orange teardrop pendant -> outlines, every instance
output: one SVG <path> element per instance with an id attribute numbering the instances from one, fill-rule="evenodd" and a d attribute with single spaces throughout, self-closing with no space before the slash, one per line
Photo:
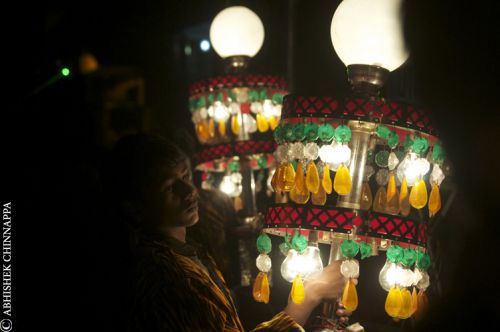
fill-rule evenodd
<path id="1" fill-rule="evenodd" d="M 241 128 L 240 124 L 238 120 L 238 115 L 234 114 L 231 118 L 231 129 L 234 135 L 239 135 Z"/>
<path id="2" fill-rule="evenodd" d="M 408 187 L 407 184 L 406 177 L 403 177 L 400 194 L 399 197 L 399 203 L 400 211 L 401 215 L 405 216 L 409 215 L 411 211 L 411 207 L 409 201 Z"/>
<path id="3" fill-rule="evenodd" d="M 254 300 L 258 302 L 263 302 L 262 297 L 261 289 L 262 283 L 265 273 L 263 272 L 259 272 L 254 282 L 252 293 Z"/>
<path id="4" fill-rule="evenodd" d="M 373 199 L 371 190 L 369 185 L 367 181 L 364 181 L 362 187 L 360 198 L 360 209 L 363 210 L 369 210 L 371 207 Z"/>
<path id="5" fill-rule="evenodd" d="M 386 212 L 390 214 L 398 214 L 399 210 L 399 193 L 396 187 L 395 175 L 392 171 L 388 182 L 387 191 L 387 195 Z"/>
<path id="6" fill-rule="evenodd" d="M 439 186 L 435 183 L 433 183 L 432 186 L 431 192 L 429 196 L 429 202 L 428 206 L 429 210 L 429 216 L 432 217 L 441 209 L 441 199 L 439 190 Z"/>
<path id="7" fill-rule="evenodd" d="M 375 196 L 373 204 L 373 209 L 375 212 L 384 213 L 386 212 L 386 208 L 387 198 L 386 191 L 385 187 L 380 186 Z"/>
<path id="8" fill-rule="evenodd" d="M 204 141 L 205 143 L 208 138 L 208 133 L 207 129 L 205 125 L 205 121 L 202 120 L 196 124 L 196 131 L 198 138 L 202 144 Z"/>
<path id="9" fill-rule="evenodd" d="M 270 116 L 267 120 L 271 128 L 271 130 L 273 130 L 274 131 L 278 125 L 279 124 L 279 120 L 274 116 Z"/>
<path id="10" fill-rule="evenodd" d="M 350 193 L 352 187 L 352 183 L 349 171 L 347 167 L 343 164 L 341 164 L 336 173 L 333 186 L 335 191 L 336 192 L 340 195 L 346 195 Z"/>
<path id="11" fill-rule="evenodd" d="M 400 289 L 397 287 L 392 287 L 388 293 L 385 303 L 385 310 L 388 315 L 392 317 L 397 317 L 398 314 L 402 304 L 402 298 Z"/>
<path id="12" fill-rule="evenodd" d="M 311 196 L 312 203 L 315 205 L 321 205 L 321 206 L 325 205 L 327 197 L 326 193 L 322 185 L 320 185 L 317 193 L 313 193 Z"/>
<path id="13" fill-rule="evenodd" d="M 304 288 L 302 280 L 298 274 L 293 281 L 291 292 L 291 298 L 294 303 L 299 304 L 303 303 L 305 298 L 305 295 Z"/>
<path id="14" fill-rule="evenodd" d="M 266 305 L 269 302 L 270 292 L 268 277 L 267 278 L 267 273 L 262 272 L 260 272 L 264 274 L 262 278 L 261 289 L 261 295 L 262 303 L 263 301 Z"/>
<path id="15" fill-rule="evenodd" d="M 317 168 L 314 162 L 315 161 L 310 160 L 307 166 L 306 179 L 306 185 L 308 190 L 313 194 L 318 192 L 320 184 L 319 175 Z"/>
<path id="16" fill-rule="evenodd" d="M 297 191 L 301 193 L 304 193 L 309 190 L 307 190 L 306 181 L 303 168 L 302 162 L 299 161 L 297 164 L 297 167 L 295 175 L 295 185 L 297 189 Z"/>
<path id="17" fill-rule="evenodd" d="M 263 115 L 262 113 L 257 113 L 256 117 L 257 127 L 260 132 L 264 132 L 268 131 L 269 127 L 269 124 L 267 120 Z"/>
<path id="18" fill-rule="evenodd" d="M 324 190 L 327 194 L 331 194 L 332 190 L 332 182 L 331 178 L 328 164 L 325 163 L 323 169 L 322 185 Z"/>
<path id="19" fill-rule="evenodd" d="M 412 300 L 411 315 L 412 315 L 417 311 L 418 307 L 418 301 L 416 287 L 413 287 L 412 296 Z"/>
<path id="20" fill-rule="evenodd" d="M 281 192 L 282 190 L 282 188 L 280 186 L 280 178 L 282 177 L 281 173 L 283 172 L 283 165 L 280 165 L 279 167 L 275 169 L 271 182 L 271 185 L 274 191 L 277 192 Z"/>
<path id="21" fill-rule="evenodd" d="M 295 185 L 295 171 L 291 163 L 289 162 L 284 165 L 284 168 L 282 173 L 281 182 L 282 186 L 281 187 L 282 191 L 287 192 L 289 192 Z"/>
<path id="22" fill-rule="evenodd" d="M 423 179 L 418 179 L 414 184 L 411 190 L 409 198 L 409 201 L 412 207 L 419 209 L 424 208 L 427 203 L 427 190 L 426 185 Z"/>
<path id="23" fill-rule="evenodd" d="M 210 118 L 208 122 L 208 135 L 211 139 L 212 138 L 215 136 L 215 126 L 214 119 L 212 118 Z"/>
<path id="24" fill-rule="evenodd" d="M 289 192 L 289 196 L 292 201 L 298 204 L 306 204 L 308 201 L 310 197 L 310 194 L 307 188 L 305 192 L 299 192 L 296 186 Z"/>
<path id="25" fill-rule="evenodd" d="M 226 122 L 224 121 L 220 121 L 218 124 L 219 135 L 220 134 L 223 138 L 226 134 Z"/>
<path id="26" fill-rule="evenodd" d="M 357 309 L 358 304 L 358 300 L 357 291 L 355 286 L 351 279 L 349 280 L 344 288 L 342 298 L 342 303 L 346 310 L 353 311 Z"/>
<path id="27" fill-rule="evenodd" d="M 425 291 L 421 290 L 418 293 L 417 298 L 418 306 L 417 304 L 417 309 L 415 313 L 415 318 L 418 320 L 420 320 L 423 316 L 425 313 L 427 309 L 428 303 L 427 295 L 426 295 Z"/>
<path id="28" fill-rule="evenodd" d="M 412 298 L 411 294 L 407 288 L 402 288 L 401 293 L 402 302 L 398 316 L 400 318 L 405 319 L 411 316 L 412 302 Z"/>

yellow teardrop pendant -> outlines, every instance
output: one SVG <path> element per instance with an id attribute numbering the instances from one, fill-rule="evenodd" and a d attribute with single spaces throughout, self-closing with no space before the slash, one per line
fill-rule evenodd
<path id="1" fill-rule="evenodd" d="M 429 196 L 429 202 L 428 206 L 429 210 L 429 216 L 432 217 L 440 210 L 441 206 L 441 199 L 439 190 L 439 186 L 435 183 L 433 183 L 432 186 L 431 192 Z"/>
<path id="2" fill-rule="evenodd" d="M 386 212 L 390 214 L 397 214 L 399 211 L 399 193 L 396 187 L 396 183 L 395 176 L 393 172 L 392 171 L 388 182 L 387 191 L 387 195 Z"/>
<path id="3" fill-rule="evenodd" d="M 411 211 L 411 207 L 409 201 L 408 188 L 407 184 L 406 177 L 403 177 L 400 194 L 399 197 L 399 203 L 400 211 L 401 215 L 405 216 L 409 215 Z"/>
<path id="4" fill-rule="evenodd" d="M 294 303 L 299 304 L 303 303 L 305 298 L 305 293 L 303 284 L 302 280 L 298 274 L 293 281 L 291 292 L 291 298 Z"/>
<path id="5" fill-rule="evenodd" d="M 238 120 L 238 115 L 234 114 L 231 118 L 231 129 L 234 135 L 239 135 L 241 128 L 240 124 Z"/>
<path id="6" fill-rule="evenodd" d="M 318 192 L 320 184 L 319 175 L 317 168 L 314 162 L 315 161 L 310 160 L 307 166 L 306 179 L 306 185 L 308 190 L 313 194 Z"/>
<path id="7" fill-rule="evenodd" d="M 261 295 L 262 303 L 263 301 L 266 305 L 269 301 L 270 293 L 269 283 L 267 275 L 267 273 L 261 272 L 259 272 L 264 274 L 262 278 L 261 289 Z"/>
<path id="8" fill-rule="evenodd" d="M 388 293 L 385 303 L 385 310 L 388 315 L 392 317 L 397 317 L 398 314 L 401 307 L 402 302 L 402 298 L 400 289 L 397 287 L 392 287 Z"/>
<path id="9" fill-rule="evenodd" d="M 386 212 L 386 208 L 387 198 L 386 191 L 385 187 L 380 186 L 375 196 L 373 204 L 373 209 L 375 212 L 384 213 Z"/>
<path id="10" fill-rule="evenodd" d="M 297 167 L 295 175 L 295 184 L 294 188 L 290 192 L 290 199 L 295 202 L 299 204 L 306 204 L 309 199 L 310 195 L 305 182 L 305 177 L 302 164 L 300 161 L 297 163 Z"/>
<path id="11" fill-rule="evenodd" d="M 295 171 L 291 163 L 289 162 L 284 165 L 283 173 L 282 171 L 281 178 L 280 186 L 283 192 L 289 192 L 295 185 Z"/>
<path id="12" fill-rule="evenodd" d="M 328 164 L 325 163 L 323 169 L 322 185 L 324 190 L 327 194 L 331 194 L 332 190 L 332 182 L 331 178 Z"/>
<path id="13" fill-rule="evenodd" d="M 264 132 L 268 131 L 269 127 L 269 124 L 267 120 L 263 115 L 262 113 L 257 113 L 256 117 L 257 127 L 260 132 Z"/>
<path id="14" fill-rule="evenodd" d="M 212 118 L 210 118 L 208 122 L 208 135 L 211 139 L 212 138 L 215 136 L 215 126 L 214 119 Z"/>
<path id="15" fill-rule="evenodd" d="M 371 207 L 373 199 L 372 197 L 372 193 L 368 182 L 364 180 L 362 187 L 360 198 L 360 209 L 363 210 L 369 210 Z"/>
<path id="16" fill-rule="evenodd" d="M 219 121 L 218 126 L 219 134 L 224 137 L 226 134 L 226 125 L 225 121 Z"/>
<path id="17" fill-rule="evenodd" d="M 312 203 L 315 205 L 321 205 L 321 206 L 325 205 L 327 197 L 326 193 L 322 185 L 320 185 L 317 193 L 313 193 L 311 196 Z"/>
<path id="18" fill-rule="evenodd" d="M 346 195 L 350 193 L 352 187 L 352 183 L 349 171 L 347 167 L 343 164 L 341 164 L 337 170 L 334 180 L 334 184 L 333 185 L 335 192 L 336 192 L 340 195 Z"/>
<path id="19" fill-rule="evenodd" d="M 280 165 L 275 171 L 272 178 L 271 183 L 271 185 L 274 191 L 277 192 L 281 192 L 282 190 L 282 188 L 280 186 L 280 179 L 282 176 L 283 169 L 283 165 Z"/>
<path id="20" fill-rule="evenodd" d="M 202 143 L 206 141 L 208 138 L 208 133 L 207 129 L 205 125 L 205 121 L 202 120 L 196 124 L 196 131 L 198 138 Z"/>
<path id="21" fill-rule="evenodd" d="M 411 316 L 412 302 L 412 298 L 411 294 L 407 288 L 402 288 L 401 293 L 402 302 L 398 316 L 400 318 L 405 319 Z"/>
<path id="22" fill-rule="evenodd" d="M 342 298 L 342 303 L 346 310 L 353 311 L 357 309 L 358 304 L 358 300 L 357 291 L 355 286 L 351 279 L 349 279 L 349 280 L 344 288 Z"/>
<path id="23" fill-rule="evenodd" d="M 418 307 L 418 301 L 416 287 L 413 287 L 412 296 L 412 300 L 411 315 L 412 315 L 417 311 Z"/>
<path id="24" fill-rule="evenodd" d="M 289 192 L 289 196 L 292 201 L 298 204 L 306 204 L 308 201 L 310 197 L 310 194 L 307 188 L 305 192 L 299 192 L 296 186 Z"/>
<path id="25" fill-rule="evenodd" d="M 274 116 L 270 116 L 267 120 L 271 128 L 271 130 L 273 130 L 274 131 L 278 125 L 279 124 L 279 120 Z"/>
<path id="26" fill-rule="evenodd" d="M 427 190 L 426 185 L 423 179 L 418 179 L 414 184 L 411 190 L 409 198 L 409 201 L 412 207 L 419 209 L 424 208 L 427 203 Z"/>
<path id="27" fill-rule="evenodd" d="M 262 297 L 262 291 L 261 293 L 262 285 L 262 281 L 265 274 L 266 273 L 260 272 L 259 273 L 254 282 L 252 293 L 254 300 L 258 302 L 263 302 Z"/>

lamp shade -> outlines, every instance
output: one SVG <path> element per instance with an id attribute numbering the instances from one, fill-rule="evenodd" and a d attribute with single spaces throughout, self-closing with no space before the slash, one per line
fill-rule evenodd
<path id="1" fill-rule="evenodd" d="M 402 29 L 401 0 L 344 0 L 340 4 L 334 14 L 331 24 L 331 39 L 335 50 L 340 59 L 346 66 L 356 64 L 373 65 L 382 67 L 390 71 L 394 70 L 405 62 L 409 54 L 405 46 Z"/>
<path id="2" fill-rule="evenodd" d="M 223 58 L 234 56 L 245 56 L 252 57 L 256 55 L 262 46 L 265 34 L 263 24 L 259 17 L 251 10 L 243 6 L 233 6 L 225 9 L 218 13 L 212 22 L 210 28 L 210 39 L 214 49 Z"/>

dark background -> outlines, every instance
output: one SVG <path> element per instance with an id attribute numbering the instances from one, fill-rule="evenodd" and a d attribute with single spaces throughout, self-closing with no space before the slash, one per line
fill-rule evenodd
<path id="1" fill-rule="evenodd" d="M 222 63 L 213 49 L 203 54 L 198 47 L 201 38 L 208 38 L 209 21 L 227 5 L 243 4 L 255 11 L 264 23 L 266 35 L 263 47 L 251 63 L 250 71 L 282 75 L 288 79 L 291 92 L 320 95 L 346 93 L 348 89 L 344 66 L 335 54 L 330 39 L 330 22 L 339 1 L 262 0 L 258 1 L 174 1 L 110 2 L 93 0 L 84 2 L 51 2 L 44 4 L 15 3 L 2 19 L 3 104 L 0 122 L 2 126 L 2 200 L 13 201 L 13 224 L 15 256 L 14 285 L 14 310 L 18 330 L 25 331 L 32 324 L 58 330 L 60 326 L 70 330 L 92 330 L 92 305 L 100 298 L 91 298 L 86 280 L 100 276 L 92 264 L 94 254 L 92 240 L 101 227 L 95 193 L 98 184 L 96 171 L 106 150 L 97 120 L 103 106 L 94 97 L 100 94 L 89 87 L 89 80 L 78 72 L 78 58 L 85 50 L 95 56 L 103 70 L 125 68 L 144 79 L 145 100 L 140 110 L 149 115 L 148 129 L 166 135 L 176 128 L 193 133 L 187 102 L 189 84 L 198 79 L 222 73 Z M 406 25 L 411 55 L 406 64 L 392 73 L 383 93 L 386 97 L 402 99 L 426 105 L 440 129 L 448 155 L 454 165 L 454 178 L 461 192 L 436 233 L 441 260 L 440 267 L 444 297 L 432 321 L 436 330 L 451 325 L 471 330 L 486 322 L 497 323 L 499 317 L 497 276 L 484 267 L 496 265 L 494 254 L 498 233 L 499 152 L 497 146 L 500 139 L 498 104 L 498 31 L 493 2 L 429 1 L 409 1 Z M 43 87 L 64 66 L 71 67 L 73 75 Z M 186 44 L 192 47 L 192 56 L 183 54 Z"/>

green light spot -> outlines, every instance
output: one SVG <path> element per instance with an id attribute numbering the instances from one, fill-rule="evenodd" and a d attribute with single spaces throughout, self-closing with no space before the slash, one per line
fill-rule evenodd
<path id="1" fill-rule="evenodd" d="M 63 68 L 61 71 L 62 75 L 65 76 L 69 76 L 70 74 L 70 70 L 67 68 Z"/>

